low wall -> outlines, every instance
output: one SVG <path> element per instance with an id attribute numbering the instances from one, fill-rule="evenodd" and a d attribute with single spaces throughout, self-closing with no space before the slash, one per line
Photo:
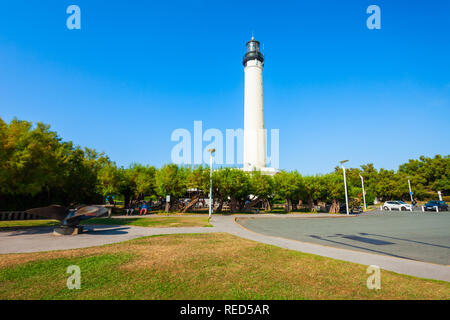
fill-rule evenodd
<path id="1" fill-rule="evenodd" d="M 0 212 L 0 221 L 9 220 L 26 220 L 43 219 L 47 219 L 41 217 L 34 214 L 26 214 L 25 212 L 21 211 L 2 211 L 4 212 Z"/>

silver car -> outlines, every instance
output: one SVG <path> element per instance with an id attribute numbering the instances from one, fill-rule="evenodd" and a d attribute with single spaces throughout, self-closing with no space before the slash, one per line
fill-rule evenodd
<path id="1" fill-rule="evenodd" d="M 402 201 L 386 201 L 383 206 L 383 209 L 389 211 L 396 210 L 400 211 L 404 211 L 408 210 L 409 212 L 412 208 L 412 204 L 408 204 Z"/>

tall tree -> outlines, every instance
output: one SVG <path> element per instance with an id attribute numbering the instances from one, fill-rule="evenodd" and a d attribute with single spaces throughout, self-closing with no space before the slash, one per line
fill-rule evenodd
<path id="1" fill-rule="evenodd" d="M 206 197 L 210 187 L 210 169 L 201 165 L 191 170 L 188 170 L 187 175 L 187 192 L 191 197 L 190 201 L 182 210 L 183 214 L 184 213 L 189 210 L 199 202 L 202 197 Z"/>
<path id="2" fill-rule="evenodd" d="M 188 169 L 179 166 L 175 164 L 169 164 L 162 167 L 156 174 L 156 190 L 158 195 L 164 197 L 168 195 L 171 197 L 171 202 L 166 204 L 166 210 L 173 210 L 177 207 L 178 203 L 178 198 L 186 193 L 186 181 L 187 177 Z"/>
<path id="3" fill-rule="evenodd" d="M 304 196 L 305 190 L 303 179 L 301 175 L 297 171 L 285 172 L 287 171 L 282 171 L 274 176 L 274 186 L 276 194 L 281 198 L 286 199 L 286 211 L 289 212 L 296 209 L 296 206 L 299 200 Z"/>
<path id="4" fill-rule="evenodd" d="M 272 176 L 264 174 L 257 170 L 256 170 L 251 173 L 250 178 L 250 192 L 254 195 L 254 199 L 253 199 L 245 206 L 244 211 L 247 211 L 254 206 L 261 202 L 262 202 L 266 210 L 271 210 L 271 200 L 274 195 L 274 185 Z"/>
<path id="5" fill-rule="evenodd" d="M 225 168 L 214 172 L 213 177 L 213 184 L 217 191 L 216 195 L 220 196 L 222 203 L 230 199 L 230 208 L 232 212 L 237 212 L 244 209 L 245 202 L 247 201 L 250 194 L 250 181 L 248 173 L 247 173 L 242 170 L 234 168 Z"/>

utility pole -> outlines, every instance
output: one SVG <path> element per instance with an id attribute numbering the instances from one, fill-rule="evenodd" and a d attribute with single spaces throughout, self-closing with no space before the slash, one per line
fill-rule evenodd
<path id="1" fill-rule="evenodd" d="M 410 196 L 411 200 L 411 205 L 413 202 L 413 193 L 411 189 L 411 186 L 410 181 L 408 176 L 408 183 Z"/>
<path id="2" fill-rule="evenodd" d="M 348 216 L 349 214 L 348 195 L 347 190 L 346 175 L 345 168 L 343 164 L 349 161 L 347 160 L 342 160 L 344 161 L 340 161 L 341 167 L 342 165 L 344 180 L 345 193 L 346 205 L 346 212 Z"/>
<path id="3" fill-rule="evenodd" d="M 364 183 L 363 177 L 361 174 L 360 176 L 362 184 L 363 199 L 364 203 L 364 212 L 367 209 L 366 204 L 365 194 Z"/>
<path id="4" fill-rule="evenodd" d="M 213 149 L 209 149 L 208 151 L 210 152 L 210 183 L 209 202 L 209 220 L 211 217 L 213 209 L 212 207 L 213 203 L 212 191 L 212 182 L 213 164 L 213 153 L 217 150 Z"/>

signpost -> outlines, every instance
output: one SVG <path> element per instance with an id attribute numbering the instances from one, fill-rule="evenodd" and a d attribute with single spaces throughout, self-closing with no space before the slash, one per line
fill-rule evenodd
<path id="1" fill-rule="evenodd" d="M 170 195 L 166 195 L 166 207 L 165 205 L 166 209 L 166 213 L 170 212 L 169 211 L 170 203 Z"/>

